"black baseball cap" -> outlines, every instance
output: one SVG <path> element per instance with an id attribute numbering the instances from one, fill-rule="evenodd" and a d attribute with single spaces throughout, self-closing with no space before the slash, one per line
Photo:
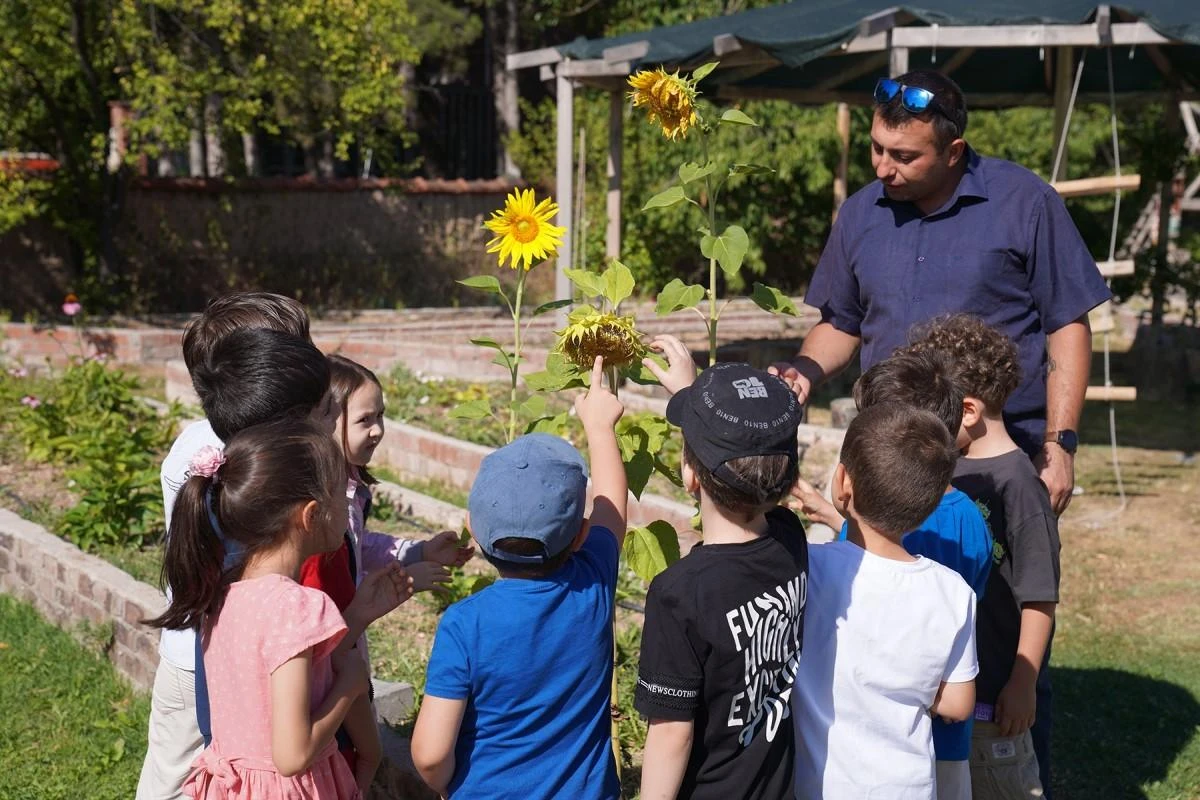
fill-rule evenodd
<path id="1" fill-rule="evenodd" d="M 787 455 L 793 463 L 798 458 L 797 433 L 803 408 L 783 379 L 743 363 L 721 363 L 703 370 L 692 385 L 676 393 L 667 404 L 666 416 L 671 423 L 681 428 L 686 443 L 702 465 L 727 484 L 761 501 L 787 487 L 765 488 L 748 484 L 737 476 L 726 464 L 729 460 L 758 455 Z"/>

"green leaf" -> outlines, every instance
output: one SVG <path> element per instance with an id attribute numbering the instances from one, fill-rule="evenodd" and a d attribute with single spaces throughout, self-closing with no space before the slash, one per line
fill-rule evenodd
<path id="1" fill-rule="evenodd" d="M 534 394 L 518 404 L 517 409 L 519 413 L 527 417 L 534 418 L 539 418 L 545 416 L 546 404 L 546 399 L 544 395 L 540 394 Z"/>
<path id="2" fill-rule="evenodd" d="M 535 391 L 560 391 L 567 388 L 573 388 L 587 385 L 580 370 L 559 353 L 552 353 L 547 358 L 546 367 L 544 371 L 523 376 L 523 380 L 528 388 Z"/>
<path id="3" fill-rule="evenodd" d="M 635 285 L 635 280 L 632 273 L 628 267 L 619 261 L 614 259 L 609 266 L 600 277 L 603 287 L 602 295 L 616 308 L 624 300 L 632 295 Z"/>
<path id="4" fill-rule="evenodd" d="M 652 455 L 644 449 L 634 451 L 631 458 L 624 463 L 628 486 L 635 498 L 639 499 L 654 471 L 654 460 Z"/>
<path id="5" fill-rule="evenodd" d="M 456 281 L 461 285 L 491 293 L 503 295 L 500 283 L 495 276 L 473 276 Z"/>
<path id="6" fill-rule="evenodd" d="M 581 269 L 566 269 L 563 274 L 588 297 L 601 297 L 604 292 L 604 285 L 601 276 L 589 270 Z"/>
<path id="7" fill-rule="evenodd" d="M 749 175 L 758 174 L 776 173 L 775 169 L 764 165 L 745 163 L 747 164 L 734 164 L 729 171 L 729 175 L 745 174 Z"/>
<path id="8" fill-rule="evenodd" d="M 749 248 L 749 239 L 744 229 L 739 226 L 731 225 L 718 237 L 713 237 L 709 235 L 702 237 L 700 247 L 702 254 L 706 257 L 716 259 L 725 273 L 729 276 L 736 275 Z"/>
<path id="9" fill-rule="evenodd" d="M 544 313 L 571 305 L 573 299 L 562 299 L 545 303 L 539 306 L 532 312 L 532 316 L 538 316 Z"/>
<path id="10" fill-rule="evenodd" d="M 488 399 L 481 399 L 469 401 L 458 405 L 449 410 L 448 414 L 449 418 L 474 420 L 486 418 L 492 414 Z"/>
<path id="11" fill-rule="evenodd" d="M 743 112 L 737 109 L 728 109 L 721 116 L 720 122 L 741 125 L 757 127 L 758 123 Z"/>
<path id="12" fill-rule="evenodd" d="M 778 290 L 758 282 L 754 282 L 751 298 L 759 307 L 774 314 L 785 314 L 798 317 L 798 311 L 793 301 L 789 297 Z"/>
<path id="13" fill-rule="evenodd" d="M 654 375 L 646 366 L 639 361 L 633 363 L 622 369 L 622 375 L 632 382 L 642 385 L 655 385 L 659 383 L 658 379 Z M 664 359 L 651 353 L 646 355 L 665 369 L 667 365 Z"/>
<path id="14" fill-rule="evenodd" d="M 482 338 L 472 338 L 468 341 L 478 346 L 499 350 L 503 352 L 504 348 L 493 339 L 480 337 Z"/>
<path id="15" fill-rule="evenodd" d="M 678 536 L 673 527 L 665 521 L 657 520 L 644 527 L 630 529 L 626 535 L 623 548 L 626 563 L 639 577 L 648 582 L 680 558 Z"/>
<path id="16" fill-rule="evenodd" d="M 680 165 L 678 173 L 681 183 L 685 185 L 693 182 L 713 173 L 716 169 L 715 163 L 710 161 L 703 165 L 698 164 L 694 162 L 686 162 Z"/>
<path id="17" fill-rule="evenodd" d="M 642 211 L 656 208 L 664 208 L 673 206 L 687 199 L 685 192 L 681 186 L 672 186 L 672 187 L 650 198 L 643 207 Z"/>
<path id="18" fill-rule="evenodd" d="M 568 422 L 568 412 L 565 411 L 555 416 L 545 416 L 532 421 L 526 428 L 525 433 L 548 433 L 554 435 L 562 435 L 566 429 Z"/>
<path id="19" fill-rule="evenodd" d="M 684 284 L 682 280 L 675 278 L 665 285 L 658 295 L 655 311 L 657 315 L 662 316 L 677 311 L 694 307 L 704 298 L 705 290 L 703 286 L 695 284 Z"/>
<path id="20" fill-rule="evenodd" d="M 705 64 L 699 67 L 692 72 L 691 77 L 692 80 L 697 82 L 701 80 L 713 71 L 717 67 L 720 62 L 718 61 L 713 61 Z"/>

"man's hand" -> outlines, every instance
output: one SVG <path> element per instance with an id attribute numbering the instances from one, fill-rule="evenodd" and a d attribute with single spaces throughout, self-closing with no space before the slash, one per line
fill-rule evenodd
<path id="1" fill-rule="evenodd" d="M 393 610 L 410 597 L 414 591 L 412 578 L 404 567 L 393 561 L 382 568 L 367 574 L 356 590 L 354 598 L 346 610 L 345 616 L 352 617 L 362 621 L 363 627 Z"/>
<path id="2" fill-rule="evenodd" d="M 432 561 L 423 561 L 408 566 L 407 570 L 412 582 L 412 590 L 416 592 L 440 589 L 452 579 L 445 565 Z"/>
<path id="3" fill-rule="evenodd" d="M 451 567 L 462 566 L 475 554 L 473 545 L 459 546 L 459 535 L 452 531 L 443 531 L 424 543 L 422 549 L 425 560 Z"/>
<path id="4" fill-rule="evenodd" d="M 767 369 L 768 373 L 779 376 L 793 392 L 801 404 L 805 404 L 812 389 L 812 385 L 810 379 L 800 372 L 793 362 L 774 362 Z"/>
<path id="5" fill-rule="evenodd" d="M 672 396 L 695 381 L 697 368 L 690 351 L 679 339 L 671 335 L 665 334 L 658 336 L 647 345 L 648 349 L 662 354 L 668 362 L 668 368 L 664 370 L 657 362 L 650 358 L 643 359 L 642 363 Z"/>
<path id="6" fill-rule="evenodd" d="M 1072 500 L 1074 485 L 1074 457 L 1055 442 L 1046 442 L 1034 463 L 1039 472 L 1039 476 L 1048 489 L 1053 509 L 1057 515 L 1061 515 Z"/>
<path id="7" fill-rule="evenodd" d="M 1013 675 L 998 696 L 995 708 L 995 722 L 999 727 L 1001 736 L 1008 737 L 1021 735 L 1031 727 L 1036 715 L 1036 676 L 1031 680 Z"/>

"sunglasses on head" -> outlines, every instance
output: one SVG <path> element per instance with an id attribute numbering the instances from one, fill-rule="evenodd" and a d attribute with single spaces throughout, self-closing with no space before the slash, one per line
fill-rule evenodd
<path id="1" fill-rule="evenodd" d="M 889 103 L 899 95 L 902 108 L 913 114 L 921 114 L 931 109 L 937 112 L 956 125 L 958 124 L 941 106 L 936 100 L 934 93 L 927 89 L 912 86 L 908 86 L 890 78 L 885 78 L 878 81 L 873 92 L 873 97 L 876 104 L 881 105 Z"/>

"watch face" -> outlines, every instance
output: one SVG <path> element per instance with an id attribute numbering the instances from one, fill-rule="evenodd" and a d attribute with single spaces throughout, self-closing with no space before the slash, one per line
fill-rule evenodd
<path id="1" fill-rule="evenodd" d="M 1072 430 L 1065 430 L 1058 433 L 1057 442 L 1068 452 L 1074 454 L 1078 446 L 1078 436 L 1076 432 Z"/>

